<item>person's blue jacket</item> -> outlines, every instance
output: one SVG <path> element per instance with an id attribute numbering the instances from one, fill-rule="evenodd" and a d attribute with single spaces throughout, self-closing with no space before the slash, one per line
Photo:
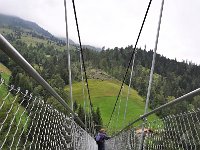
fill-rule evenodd
<path id="1" fill-rule="evenodd" d="M 105 150 L 105 140 L 108 140 L 110 137 L 107 136 L 106 133 L 98 133 L 95 138 L 96 141 L 98 145 L 98 150 Z"/>

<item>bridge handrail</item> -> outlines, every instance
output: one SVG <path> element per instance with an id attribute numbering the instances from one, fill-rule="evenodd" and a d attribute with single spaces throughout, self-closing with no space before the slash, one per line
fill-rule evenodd
<path id="1" fill-rule="evenodd" d="M 65 109 L 69 111 L 73 116 L 73 117 L 77 119 L 80 124 L 84 127 L 85 127 L 85 125 L 80 119 L 71 109 L 68 105 L 60 96 L 43 78 L 40 75 L 25 59 L 8 41 L 4 38 L 2 34 L 0 34 L 0 49 L 11 58 L 20 66 L 35 80 L 42 86 L 56 99 L 63 105 Z"/>
<path id="2" fill-rule="evenodd" d="M 130 125 L 128 125 L 113 136 L 113 137 L 119 135 L 119 134 L 127 129 L 137 122 L 143 119 L 144 119 L 152 114 L 153 114 L 161 110 L 162 109 L 163 109 L 172 105 L 180 102 L 189 98 L 196 96 L 200 94 L 200 88 L 197 89 L 186 94 L 167 103 L 158 107 L 151 111 L 141 116 L 137 119 L 130 123 L 128 124 Z"/>

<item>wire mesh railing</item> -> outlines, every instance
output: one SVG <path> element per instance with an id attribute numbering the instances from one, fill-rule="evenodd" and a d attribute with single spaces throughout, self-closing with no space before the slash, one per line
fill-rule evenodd
<path id="1" fill-rule="evenodd" d="M 59 111 L 51 105 L 42 99 L 38 97 L 34 97 L 31 93 L 25 92 L 27 93 L 22 93 L 18 87 L 17 90 L 14 86 L 10 86 L 4 83 L 4 79 L 1 79 L 0 88 L 8 88 L 8 93 L 1 95 L 2 99 L 0 105 L 1 118 L 0 121 L 0 149 L 37 149 L 53 149 L 51 150 L 60 149 L 72 149 L 79 150 L 83 149 L 92 150 L 98 149 L 96 143 L 92 137 L 76 123 L 72 117 L 63 113 Z"/>
<path id="2" fill-rule="evenodd" d="M 54 98 L 54 100 L 59 102 L 65 111 L 57 110 L 53 105 L 49 104 L 47 100 L 39 97 L 35 97 L 27 91 L 25 93 L 21 92 L 20 88 L 17 88 L 12 85 L 7 85 L 2 77 L 0 83 L 0 91 L 3 87 L 3 93 L 0 97 L 0 149 L 40 149 L 73 149 L 78 150 L 82 149 L 93 150 L 98 149 L 95 141 L 90 134 L 85 131 L 82 127 L 86 127 L 80 119 L 70 108 L 65 101 L 58 94 L 38 73 L 18 52 L 0 33 L 0 49 L 11 58 L 19 65 L 35 80 L 47 90 Z M 77 121 L 81 126 L 81 127 L 76 123 Z M 6 90 L 8 93 L 4 94 Z"/>
<path id="3" fill-rule="evenodd" d="M 200 149 L 200 109 L 195 109 L 197 110 L 192 110 L 187 112 L 173 115 L 169 115 L 166 117 L 149 122 L 146 122 L 143 135 L 144 140 L 142 144 L 142 149 L 145 150 L 196 150 Z M 125 130 L 118 135 L 112 138 L 106 142 L 106 146 L 108 150 L 138 150 L 139 148 L 142 131 L 141 127 L 137 126 L 139 127 L 133 127 L 129 129 Z"/>
<path id="4" fill-rule="evenodd" d="M 151 115 L 167 108 L 170 108 L 176 104 L 192 98 L 200 94 L 200 88 L 197 89 L 186 94 L 167 103 L 158 107 L 151 111 L 143 115 L 137 119 L 130 123 L 123 129 L 114 135 L 111 139 L 106 142 L 106 147 L 110 150 L 120 150 L 124 149 L 131 150 L 139 150 L 143 149 L 154 150 L 158 149 L 165 150 L 163 149 L 172 150 L 178 150 L 176 149 L 183 150 L 187 149 L 190 150 L 196 150 L 200 149 L 200 113 L 200 109 L 196 106 L 197 109 L 188 109 L 191 111 L 186 111 L 182 113 L 173 114 L 163 118 L 155 120 L 152 122 L 147 122 L 146 118 Z M 139 126 L 135 126 L 136 123 L 139 124 L 139 121 L 143 121 Z M 170 112 L 170 109 L 167 110 Z"/>

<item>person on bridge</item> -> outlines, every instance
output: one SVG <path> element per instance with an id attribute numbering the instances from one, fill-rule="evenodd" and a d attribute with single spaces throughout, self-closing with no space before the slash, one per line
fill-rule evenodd
<path id="1" fill-rule="evenodd" d="M 105 130 L 106 129 L 101 129 L 95 137 L 95 141 L 97 142 L 98 146 L 98 150 L 105 150 L 105 140 L 108 140 L 110 137 L 107 136 Z"/>

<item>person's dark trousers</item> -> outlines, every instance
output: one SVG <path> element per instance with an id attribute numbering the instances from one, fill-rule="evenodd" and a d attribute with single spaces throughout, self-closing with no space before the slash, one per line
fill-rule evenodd
<path id="1" fill-rule="evenodd" d="M 104 143 L 98 143 L 98 150 L 105 150 L 105 146 Z"/>

